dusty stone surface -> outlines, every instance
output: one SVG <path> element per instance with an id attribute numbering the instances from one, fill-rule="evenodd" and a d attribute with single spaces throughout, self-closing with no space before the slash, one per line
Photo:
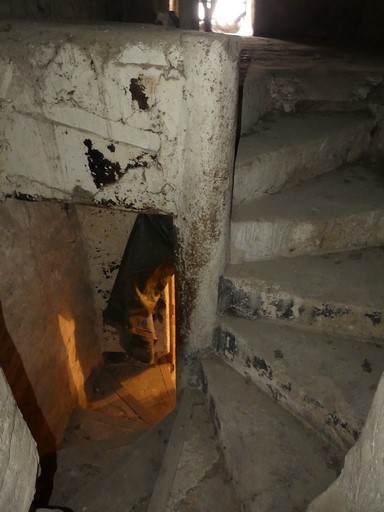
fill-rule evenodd
<path id="1" fill-rule="evenodd" d="M 195 404 L 192 411 L 192 416 L 186 434 L 176 473 L 170 493 L 168 503 L 166 508 L 167 512 L 199 512 L 206 510 L 221 512 L 240 512 L 240 505 L 235 494 L 215 433 L 213 423 L 202 400 L 202 403 Z"/>
<path id="2" fill-rule="evenodd" d="M 180 334 L 193 351 L 207 344 L 216 321 L 217 283 L 224 266 L 234 151 L 239 42 L 227 36 L 136 26 L 101 26 L 57 25 L 12 23 L 10 31 L 0 33 L 2 52 L 0 67 L 0 99 L 1 103 L 0 138 L 3 149 L 0 164 L 0 189 L 2 195 L 27 195 L 36 198 L 49 198 L 84 204 L 98 204 L 129 209 L 157 211 L 174 215 L 179 244 L 178 261 L 181 302 Z"/>
<path id="3" fill-rule="evenodd" d="M 371 144 L 371 131 L 378 123 L 372 115 L 361 113 L 354 113 L 320 112 L 286 116 L 280 115 L 264 121 L 255 126 L 253 134 L 241 137 L 235 167 L 233 201 L 234 210 L 243 202 L 278 192 L 288 186 L 298 182 L 330 171 L 344 163 L 350 163 L 369 151 Z"/>
<path id="4" fill-rule="evenodd" d="M 100 349 L 95 329 L 95 311 L 86 254 L 75 210 L 51 203 L 34 203 L 10 199 L 0 204 L 0 230 L 2 242 L 0 250 L 0 295 L 7 333 L 7 356 L 3 364 L 14 394 L 19 403 L 42 452 L 52 449 L 52 443 L 60 441 L 74 404 L 85 403 L 84 383 L 100 359 Z M 39 418 L 45 423 L 44 429 Z"/>
<path id="5" fill-rule="evenodd" d="M 365 250 L 348 251 L 317 256 L 302 256 L 234 265 L 229 266 L 221 283 L 221 307 L 223 312 L 246 318 L 264 318 L 306 325 L 314 329 L 330 333 L 343 333 L 353 337 L 358 337 L 362 341 L 376 341 L 380 343 L 384 336 L 383 313 L 383 248 L 370 248 Z"/>
<path id="6" fill-rule="evenodd" d="M 91 281 L 94 289 L 97 316 L 95 320 L 102 340 L 102 351 L 115 351 L 121 350 L 118 334 L 115 329 L 102 323 L 102 313 L 106 306 L 116 277 L 119 269 L 121 260 L 135 220 L 136 214 L 122 210 L 84 206 L 78 205 L 76 209 L 81 227 L 82 234 L 85 240 L 88 257 Z"/>
<path id="7" fill-rule="evenodd" d="M 380 246 L 384 241 L 384 170 L 381 165 L 374 167 L 357 165 L 333 171 L 301 183 L 278 194 L 242 204 L 232 215 L 231 228 L 231 262 L 236 263 L 290 256 L 330 252 L 370 246 Z"/>
<path id="8" fill-rule="evenodd" d="M 302 110 L 358 110 L 372 105 L 374 89 L 383 85 L 383 77 L 384 65 L 380 66 L 369 63 L 352 63 L 350 58 L 343 61 L 332 62 L 332 58 L 319 57 L 317 52 L 317 58 L 311 60 L 311 68 L 307 68 L 308 60 L 304 59 L 299 64 L 297 59 L 292 63 L 272 61 L 269 66 L 265 63 L 251 62 L 245 80 L 244 86 L 242 112 L 242 134 L 252 133 L 254 126 L 265 113 L 270 111 L 292 113 Z"/>
<path id="9" fill-rule="evenodd" d="M 229 469 L 240 499 L 246 511 L 255 512 L 304 510 L 318 490 L 326 488 L 335 477 L 337 473 L 338 450 L 332 450 L 312 434 L 292 416 L 254 385 L 246 380 L 217 357 L 211 356 L 202 361 L 208 400 Z"/>
<path id="10" fill-rule="evenodd" d="M 85 487 L 102 472 L 111 467 L 113 463 L 121 458 L 134 443 L 149 428 L 137 418 L 131 419 L 111 416 L 100 412 L 96 414 L 94 411 L 76 410 L 72 416 L 65 435 L 65 444 L 57 453 L 57 469 L 55 475 L 53 489 L 50 499 L 51 506 L 59 506 L 64 504 Z"/>
<path id="11" fill-rule="evenodd" d="M 382 460 L 382 456 L 384 448 L 384 435 L 382 426 L 384 421 L 384 376 L 380 382 L 364 429 L 359 440 L 346 456 L 344 468 L 340 476 L 324 493 L 314 500 L 308 508 L 308 512 L 325 512 L 331 510 L 336 510 L 342 512 L 358 512 L 362 511 L 379 512 L 383 510 L 384 497 L 383 486 L 384 470 Z"/>
<path id="12" fill-rule="evenodd" d="M 87 483 L 81 490 L 69 499 L 65 505 L 74 510 L 91 510 L 95 512 L 125 512 L 130 509 L 140 512 L 145 512 L 158 474 L 174 420 L 174 414 L 171 414 L 150 430 L 131 446 L 127 447 L 124 452 L 101 472 Z"/>
<path id="13" fill-rule="evenodd" d="M 218 350 L 234 368 L 273 397 L 277 403 L 291 412 L 311 427 L 329 437 L 331 442 L 336 443 L 344 450 L 349 449 L 356 441 L 366 420 L 373 396 L 384 368 L 383 355 L 383 347 L 361 342 L 354 338 L 320 333 L 307 328 L 283 325 L 278 322 L 258 320 L 258 322 L 236 318 L 224 318 L 221 322 L 222 333 L 218 345 Z"/>
<path id="14" fill-rule="evenodd" d="M 0 488 L 0 510 L 9 511 L 28 512 L 35 493 L 35 484 L 38 472 L 38 466 L 39 462 L 37 453 L 36 444 L 17 406 L 9 386 L 1 369 L 0 370 Z"/>

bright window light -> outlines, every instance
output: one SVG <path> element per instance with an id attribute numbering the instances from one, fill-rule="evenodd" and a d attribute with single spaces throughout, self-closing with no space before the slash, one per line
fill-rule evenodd
<path id="1" fill-rule="evenodd" d="M 249 36 L 253 34 L 252 21 L 252 6 L 253 0 L 218 0 L 212 14 L 212 30 L 215 32 L 229 33 L 238 35 Z M 205 14 L 204 6 L 202 2 L 199 2 L 199 18 L 201 22 L 204 20 Z M 207 2 L 209 9 L 211 6 L 211 2 Z"/>

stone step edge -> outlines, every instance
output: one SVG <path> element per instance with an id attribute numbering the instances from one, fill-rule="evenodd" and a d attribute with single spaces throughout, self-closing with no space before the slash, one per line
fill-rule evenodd
<path id="1" fill-rule="evenodd" d="M 384 241 L 384 232 L 381 239 L 377 230 L 377 226 L 384 217 L 384 205 L 382 210 L 377 208 L 354 214 L 342 215 L 328 219 L 310 219 L 278 218 L 274 219 L 262 218 L 260 220 L 248 219 L 231 220 L 230 253 L 230 264 L 236 264 L 247 262 L 269 260 L 288 257 L 311 255 L 320 255 L 345 251 L 372 248 L 382 245 Z M 278 224 L 280 231 L 290 234 L 286 237 L 285 246 L 278 247 L 278 241 L 272 241 L 270 252 L 265 251 L 258 256 L 253 255 L 251 260 L 248 247 L 244 247 L 243 239 L 246 238 L 248 246 L 251 238 L 257 238 L 262 231 L 270 230 L 269 240 L 273 239 L 274 234 L 273 229 Z M 339 241 L 334 239 L 334 232 L 345 236 L 346 230 L 349 234 L 349 240 L 353 240 L 349 248 L 343 241 L 341 246 Z M 361 228 L 355 228 L 359 221 L 365 224 L 366 230 L 371 225 L 370 233 L 365 231 L 364 241 L 362 237 Z M 299 241 L 296 238 L 297 228 L 301 225 L 304 232 L 311 231 Z M 253 232 L 252 224 L 258 225 L 259 232 Z M 356 233 L 354 241 L 352 238 L 353 228 Z M 245 231 L 249 236 L 238 236 Z M 246 260 L 244 255 L 248 255 Z"/>
<path id="2" fill-rule="evenodd" d="M 331 443 L 346 451 L 356 442 L 360 435 L 362 429 L 351 428 L 347 419 L 337 413 L 335 409 L 329 410 L 319 397 L 310 397 L 310 390 L 306 391 L 289 378 L 285 383 L 278 377 L 275 382 L 272 377 L 273 368 L 263 358 L 257 358 L 257 369 L 248 355 L 238 350 L 237 354 L 229 345 L 224 338 L 227 331 L 236 337 L 235 328 L 233 329 L 223 320 L 215 333 L 215 352 L 222 360 L 246 379 L 250 379 L 255 385 L 296 418 L 309 429 L 321 434 L 322 439 Z M 244 339 L 240 345 L 246 344 Z M 235 356 L 240 353 L 240 357 Z"/>
<path id="3" fill-rule="evenodd" d="M 216 400 L 214 395 L 211 391 L 210 377 L 208 377 L 205 367 L 205 359 L 216 358 L 223 364 L 239 375 L 247 385 L 254 385 L 245 379 L 214 353 L 204 355 L 206 356 L 200 362 L 200 371 L 203 384 L 203 390 L 206 397 L 207 405 L 210 412 L 221 447 L 226 461 L 228 472 L 232 479 L 235 490 L 240 500 L 243 504 L 243 510 L 248 511 L 244 498 L 241 491 L 241 480 L 237 482 L 236 473 L 230 462 L 230 446 L 231 442 L 227 439 L 227 434 L 223 433 L 223 429 L 222 420 L 216 404 Z M 338 455 L 339 460 L 335 460 L 330 456 L 329 462 L 331 465 L 335 464 L 335 467 L 339 466 L 340 462 L 345 456 L 345 451 L 340 449 L 337 445 L 330 443 L 328 438 L 323 437 L 319 433 L 286 410 L 281 408 L 287 416 L 289 416 L 302 427 L 303 431 L 307 431 L 309 435 L 313 438 L 329 447 L 330 452 Z M 270 396 L 258 388 L 258 390 L 267 400 L 272 402 L 276 407 L 280 408 L 281 406 L 272 400 Z"/>
<path id="4" fill-rule="evenodd" d="M 330 302 L 324 302 L 320 300 L 311 298 L 307 299 L 277 288 L 271 285 L 267 291 L 262 289 L 262 283 L 254 279 L 253 283 L 248 283 L 242 288 L 237 287 L 233 281 L 238 278 L 225 275 L 220 279 L 219 292 L 219 314 L 254 320 L 261 318 L 274 320 L 294 322 L 294 325 L 302 325 L 312 329 L 319 330 L 329 333 L 348 334 L 364 343 L 384 343 L 384 312 L 365 306 L 351 305 L 346 303 Z M 247 310 L 247 304 L 243 307 L 229 298 L 236 293 L 241 295 L 244 301 L 248 303 L 251 295 L 253 304 L 258 303 L 258 307 L 252 307 L 252 312 Z M 224 286 L 229 287 L 229 292 L 224 292 Z M 243 289 L 247 287 L 249 294 Z M 255 289 L 259 284 L 260 290 Z M 375 329 L 378 325 L 381 329 Z M 229 297 L 224 300 L 223 296 Z"/>
<path id="5" fill-rule="evenodd" d="M 357 161 L 362 158 L 375 158 L 375 147 L 374 134 L 379 122 L 370 114 L 360 116 L 352 123 L 347 123 L 340 129 L 322 133 L 307 140 L 298 139 L 283 147 L 270 148 L 268 152 L 260 154 L 250 149 L 250 138 L 243 148 L 241 138 L 235 163 L 233 197 L 233 207 L 235 208 L 245 201 L 265 197 L 283 190 L 302 180 L 307 180 L 333 170 L 343 165 Z M 314 155 L 323 145 L 328 143 L 331 147 L 319 152 L 317 160 Z M 301 157 L 291 161 L 290 155 L 293 151 L 298 152 Z M 257 132 L 245 137 L 257 137 Z"/>
<path id="6" fill-rule="evenodd" d="M 168 501 L 172 486 L 177 470 L 180 457 L 192 415 L 193 407 L 196 401 L 196 397 L 191 389 L 186 386 L 183 393 L 176 417 L 161 466 L 148 507 L 147 512 L 166 512 Z"/>
<path id="7" fill-rule="evenodd" d="M 271 67 L 261 64 L 251 65 L 243 85 L 244 105 L 242 113 L 244 118 L 242 133 L 246 134 L 252 130 L 252 125 L 266 113 L 279 111 L 284 112 L 295 112 L 305 108 L 308 109 L 308 104 L 315 107 L 320 103 L 326 102 L 334 106 L 332 110 L 337 108 L 350 109 L 365 107 L 373 103 L 370 93 L 374 87 L 382 83 L 382 72 L 372 65 L 372 70 L 366 69 L 345 69 L 341 70 L 335 67 L 320 68 L 286 67 Z M 348 77 L 354 82 L 346 97 L 344 92 L 338 92 L 330 101 L 325 93 L 315 98 L 311 97 L 304 98 L 308 93 L 307 84 L 317 76 L 321 78 L 328 75 L 330 80 L 335 72 L 338 77 Z M 280 82 L 284 81 L 288 84 L 294 82 L 297 89 L 292 92 L 290 88 L 282 95 L 280 89 L 273 93 L 272 88 L 276 80 Z M 300 84 L 304 81 L 303 97 L 297 97 L 300 92 Z M 362 78 L 366 87 L 361 88 Z M 256 97 L 261 95 L 261 99 Z M 350 94 L 354 90 L 354 94 Z"/>

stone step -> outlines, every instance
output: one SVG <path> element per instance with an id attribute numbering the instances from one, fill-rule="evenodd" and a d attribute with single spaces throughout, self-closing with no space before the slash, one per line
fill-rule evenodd
<path id="1" fill-rule="evenodd" d="M 370 246 L 377 246 L 384 243 L 384 166 L 355 165 L 332 171 L 296 185 L 277 194 L 241 204 L 232 214 L 231 231 L 231 263 L 237 263 L 304 254 L 323 253 Z"/>
<path id="2" fill-rule="evenodd" d="M 326 435 L 343 449 L 347 449 L 355 443 L 365 422 L 377 385 L 384 370 L 384 348 L 365 343 L 360 343 L 351 337 L 325 334 L 289 325 L 282 325 L 281 322 L 260 320 L 254 321 L 228 317 L 222 319 L 220 334 L 217 339 L 217 350 L 222 354 L 232 367 L 273 397 L 278 403 L 301 419 L 307 424 Z"/>
<path id="3" fill-rule="evenodd" d="M 208 401 L 230 472 L 244 511 L 249 512 L 281 512 L 304 511 L 313 498 L 323 491 L 336 478 L 343 455 L 341 451 L 327 444 L 306 428 L 295 418 L 253 384 L 227 365 L 216 356 L 210 356 L 202 360 L 202 365 Z"/>
<path id="4" fill-rule="evenodd" d="M 241 508 L 229 477 L 223 455 L 217 438 L 215 434 L 213 422 L 205 403 L 205 396 L 201 390 L 191 390 L 187 388 L 184 392 L 179 412 L 170 438 L 156 485 L 147 512 L 190 512 L 194 511 L 227 512 L 240 512 Z"/>
<path id="5" fill-rule="evenodd" d="M 125 512 L 130 509 L 139 512 L 146 512 L 158 474 L 175 418 L 174 411 L 141 437 L 133 444 L 127 447 L 117 460 L 115 460 L 100 473 L 96 475 L 86 483 L 81 490 L 71 497 L 65 505 L 70 509 L 76 511 L 103 512 Z"/>
<path id="6" fill-rule="evenodd" d="M 300 67 L 293 65 L 288 67 L 270 68 L 263 67 L 258 63 L 252 63 L 248 70 L 243 89 L 242 112 L 242 134 L 251 133 L 255 124 L 267 112 L 273 111 L 291 113 L 309 109 L 316 110 L 344 110 L 359 109 L 375 102 L 375 89 L 383 83 L 383 69 L 372 65 L 360 67 L 355 65 L 353 69 L 348 69 L 348 63 L 344 63 L 344 69 L 340 68 L 341 61 L 333 68 L 322 66 L 318 69 L 311 61 L 311 68 Z"/>
<path id="7" fill-rule="evenodd" d="M 347 113 L 327 112 L 329 113 L 312 113 L 296 115 L 278 115 L 269 120 L 258 123 L 255 133 L 240 138 L 234 176 L 233 204 L 235 209 L 243 202 L 278 192 L 287 186 L 334 169 L 345 163 L 350 163 L 369 152 L 376 125 L 375 119 L 368 113 L 361 112 Z"/>
<path id="8" fill-rule="evenodd" d="M 384 248 L 370 248 L 368 249 L 312 256 L 303 256 L 231 265 L 227 269 L 220 283 L 220 312 L 249 319 L 262 318 L 274 319 L 303 325 L 330 333 L 334 332 L 345 333 L 365 341 L 382 342 L 384 337 L 384 271 Z"/>

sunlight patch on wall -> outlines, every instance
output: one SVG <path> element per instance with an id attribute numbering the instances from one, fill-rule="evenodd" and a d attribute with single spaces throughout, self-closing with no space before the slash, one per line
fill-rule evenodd
<path id="1" fill-rule="evenodd" d="M 58 320 L 61 336 L 66 350 L 68 361 L 68 371 L 74 387 L 77 393 L 79 404 L 80 406 L 84 406 L 87 402 L 85 390 L 84 388 L 85 382 L 83 371 L 78 357 L 77 350 L 76 335 L 75 337 L 76 328 L 75 321 L 71 318 L 67 318 L 61 314 L 58 314 Z"/>

